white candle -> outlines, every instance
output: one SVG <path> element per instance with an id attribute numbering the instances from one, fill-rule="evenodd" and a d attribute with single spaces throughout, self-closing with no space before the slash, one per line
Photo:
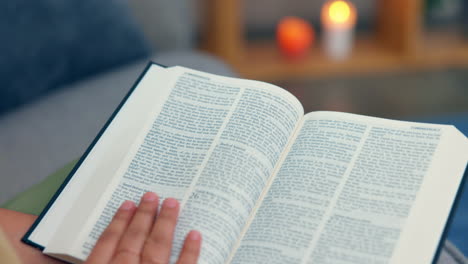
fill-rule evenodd
<path id="1" fill-rule="evenodd" d="M 321 15 L 323 34 L 323 43 L 326 54 L 332 58 L 337 60 L 341 60 L 347 57 L 351 51 L 354 37 L 354 29 L 356 21 L 356 10 L 353 4 L 346 0 L 330 0 L 325 3 L 322 9 Z"/>

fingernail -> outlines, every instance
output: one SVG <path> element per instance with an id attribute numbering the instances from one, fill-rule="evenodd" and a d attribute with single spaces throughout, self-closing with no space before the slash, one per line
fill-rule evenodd
<path id="1" fill-rule="evenodd" d="M 172 198 L 167 198 L 164 202 L 164 206 L 168 208 L 175 208 L 177 206 L 178 202 L 176 199 Z"/>
<path id="2" fill-rule="evenodd" d="M 191 231 L 190 232 L 188 236 L 189 239 L 192 240 L 196 241 L 201 240 L 201 235 L 199 231 L 193 230 Z"/>
<path id="3" fill-rule="evenodd" d="M 129 210 L 133 208 L 135 206 L 133 202 L 131 201 L 127 201 L 129 200 L 125 201 L 121 206 L 120 209 L 125 210 Z"/>
<path id="4" fill-rule="evenodd" d="M 150 202 L 155 201 L 158 197 L 155 193 L 151 192 L 148 192 L 144 194 L 142 198 L 143 201 Z"/>

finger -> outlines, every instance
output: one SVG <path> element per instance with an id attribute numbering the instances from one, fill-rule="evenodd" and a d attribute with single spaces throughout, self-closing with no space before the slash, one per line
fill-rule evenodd
<path id="1" fill-rule="evenodd" d="M 177 200 L 173 198 L 168 198 L 163 203 L 162 207 L 155 224 L 145 244 L 142 254 L 142 261 L 150 263 L 168 263 L 170 258 L 173 238 L 179 212 L 179 204 Z"/>
<path id="2" fill-rule="evenodd" d="M 131 201 L 125 201 L 120 207 L 117 211 L 112 220 L 108 226 L 101 235 L 93 249 L 90 255 L 87 259 L 86 263 L 90 264 L 99 263 L 109 263 L 124 232 L 131 220 L 136 208 L 135 204 Z"/>
<path id="3" fill-rule="evenodd" d="M 178 259 L 177 264 L 193 264 L 197 263 L 198 258 L 200 254 L 202 237 L 201 238 L 201 234 L 197 231 L 193 230 L 191 231 L 190 231 L 185 240 L 184 243 L 183 247 Z"/>
<path id="4" fill-rule="evenodd" d="M 118 245 L 114 258 L 115 262 L 120 263 L 134 263 L 139 262 L 141 254 L 144 244 L 154 222 L 157 212 L 159 200 L 158 196 L 155 193 L 149 192 L 144 194 L 136 211 L 131 221 L 121 239 Z"/>

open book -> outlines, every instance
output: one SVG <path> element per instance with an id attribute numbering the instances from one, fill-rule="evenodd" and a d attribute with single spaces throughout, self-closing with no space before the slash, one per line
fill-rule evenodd
<path id="1" fill-rule="evenodd" d="M 314 112 L 306 114 L 298 100 L 285 90 L 267 83 L 218 76 L 181 67 L 165 68 L 152 63 L 147 68 L 44 211 L 22 240 L 43 250 L 45 254 L 75 263 L 86 259 L 100 234 L 107 225 L 119 205 L 125 200 L 137 201 L 145 191 L 154 191 L 163 198 L 175 196 L 181 203 L 181 212 L 175 236 L 172 262 L 179 253 L 184 235 L 191 229 L 199 230 L 204 238 L 199 263 L 430 263 L 437 255 L 468 160 L 468 139 L 453 126 L 406 122 L 335 112 Z"/>

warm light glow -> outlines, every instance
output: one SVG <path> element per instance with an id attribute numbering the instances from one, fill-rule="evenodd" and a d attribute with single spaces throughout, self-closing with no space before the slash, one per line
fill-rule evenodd
<path id="1" fill-rule="evenodd" d="M 324 49 L 328 56 L 336 60 L 341 60 L 347 58 L 350 54 L 353 44 L 354 29 L 357 19 L 357 11 L 351 0 L 327 0 L 322 7 L 321 18 L 323 33 L 322 38 L 324 45 Z"/>
<path id="2" fill-rule="evenodd" d="M 350 8 L 348 4 L 346 2 L 342 1 L 336 1 L 331 4 L 329 8 L 329 13 L 328 11 L 331 20 L 337 23 L 343 23 L 350 19 Z"/>
<path id="3" fill-rule="evenodd" d="M 353 28 L 356 22 L 357 14 L 356 8 L 354 6 L 351 1 L 345 0 L 329 0 L 325 2 L 322 8 L 321 17 L 322 25 L 326 28 L 333 28 L 348 29 Z"/>

